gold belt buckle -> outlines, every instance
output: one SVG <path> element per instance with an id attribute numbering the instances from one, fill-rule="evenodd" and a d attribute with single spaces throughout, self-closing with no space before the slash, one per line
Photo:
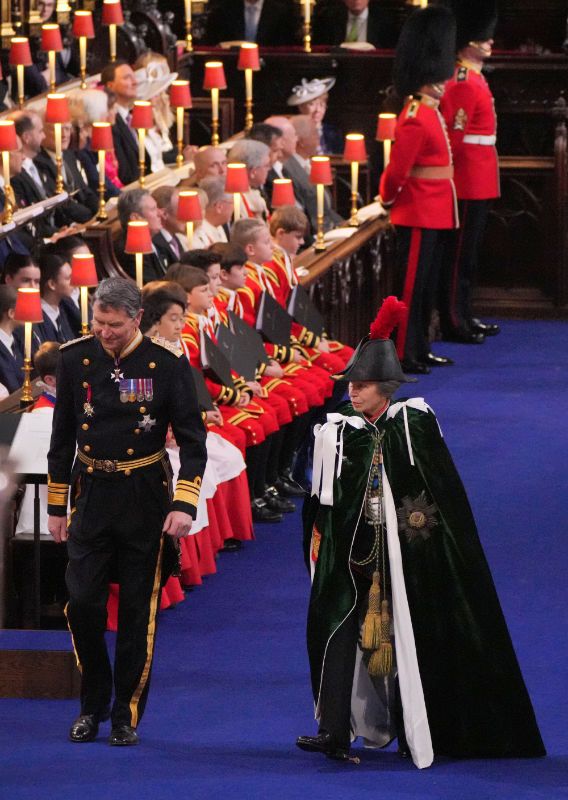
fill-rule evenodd
<path id="1" fill-rule="evenodd" d="M 112 460 L 106 460 L 96 461 L 95 466 L 96 468 L 108 473 L 117 472 L 117 462 Z"/>

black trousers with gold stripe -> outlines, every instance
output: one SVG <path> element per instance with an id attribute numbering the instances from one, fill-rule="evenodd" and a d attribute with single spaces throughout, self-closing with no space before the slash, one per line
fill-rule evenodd
<path id="1" fill-rule="evenodd" d="M 66 579 L 70 597 L 67 612 L 69 626 L 82 675 L 81 714 L 103 714 L 112 705 L 113 675 L 105 640 L 109 581 L 118 582 L 120 587 L 118 621 L 114 666 L 114 699 L 111 715 L 113 725 L 128 724 L 136 728 L 143 714 L 149 687 L 160 595 L 162 550 L 162 526 L 169 507 L 169 489 L 163 466 L 159 463 L 127 475 L 123 473 L 90 475 L 81 471 L 77 480 L 67 548 L 69 558 Z"/>

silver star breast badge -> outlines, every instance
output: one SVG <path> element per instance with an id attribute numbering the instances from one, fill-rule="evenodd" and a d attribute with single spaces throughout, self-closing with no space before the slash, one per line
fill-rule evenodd
<path id="1" fill-rule="evenodd" d="M 138 422 L 138 428 L 142 429 L 145 432 L 149 432 L 157 423 L 156 419 L 153 419 L 150 414 L 146 414 L 148 415 L 143 415 L 143 419 Z"/>
<path id="2" fill-rule="evenodd" d="M 124 379 L 124 376 L 119 367 L 116 367 L 110 374 L 111 379 L 115 382 L 120 382 L 120 380 Z"/>

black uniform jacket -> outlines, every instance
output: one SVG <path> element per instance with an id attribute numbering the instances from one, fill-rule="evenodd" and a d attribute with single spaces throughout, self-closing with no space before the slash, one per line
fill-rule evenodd
<path id="1" fill-rule="evenodd" d="M 92 478 L 124 481 L 125 502 L 128 502 L 128 481 L 140 471 L 152 469 L 161 485 L 165 477 L 163 468 L 167 455 L 160 462 L 126 471 L 112 471 L 112 462 L 136 462 L 149 458 L 163 449 L 170 423 L 180 451 L 180 468 L 171 508 L 195 516 L 206 459 L 206 434 L 198 407 L 195 387 L 188 361 L 173 347 L 138 334 L 123 351 L 118 361 L 92 336 L 86 336 L 62 346 L 57 378 L 57 392 L 50 450 L 48 454 L 48 514 L 63 516 L 67 513 L 68 489 L 79 472 L 90 471 Z M 76 458 L 76 449 L 87 458 L 109 462 L 111 472 L 88 465 Z M 122 402 L 120 376 L 131 383 L 136 399 Z"/>

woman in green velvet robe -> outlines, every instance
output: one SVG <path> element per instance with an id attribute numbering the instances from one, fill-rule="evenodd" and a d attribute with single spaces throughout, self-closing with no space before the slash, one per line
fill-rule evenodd
<path id="1" fill-rule="evenodd" d="M 362 342 L 342 377 L 348 381 L 351 400 L 316 433 L 313 492 L 304 509 L 305 558 L 312 575 L 307 634 L 313 693 L 320 727 L 319 735 L 299 737 L 297 746 L 338 758 L 349 758 L 349 732 L 344 730 L 350 714 L 350 738 L 361 735 L 383 747 L 397 732 L 418 767 L 429 767 L 435 755 L 482 758 L 540 756 L 546 754 L 465 492 L 433 412 L 421 397 L 392 403 L 388 395 L 405 377 L 401 371 L 391 339 L 368 338 Z M 367 606 L 370 575 L 365 576 L 360 557 L 373 543 L 373 527 L 368 524 L 369 499 L 373 494 L 380 505 L 380 525 L 374 527 L 383 536 L 384 572 L 381 578 L 392 615 L 393 668 L 390 676 L 369 678 L 366 667 L 370 656 L 362 649 L 359 628 Z M 392 681 L 396 674 L 401 719 L 396 730 Z M 333 707 L 351 700 L 351 710 Z"/>

